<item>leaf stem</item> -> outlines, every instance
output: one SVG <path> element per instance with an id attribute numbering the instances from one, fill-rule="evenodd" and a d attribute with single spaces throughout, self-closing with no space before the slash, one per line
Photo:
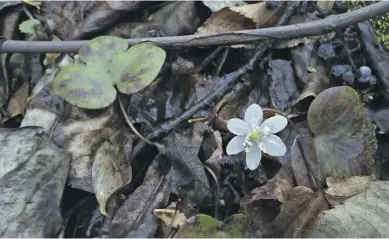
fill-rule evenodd
<path id="1" fill-rule="evenodd" d="M 134 133 L 136 135 L 142 140 L 146 143 L 150 145 L 155 146 L 155 144 L 141 135 L 133 125 L 126 112 L 124 108 L 123 104 L 121 100 L 120 94 L 118 94 L 118 100 L 121 111 L 124 117 L 126 122 L 131 129 Z"/>

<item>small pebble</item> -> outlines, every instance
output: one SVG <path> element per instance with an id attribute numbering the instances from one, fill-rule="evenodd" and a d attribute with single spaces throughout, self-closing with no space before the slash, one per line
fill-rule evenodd
<path id="1" fill-rule="evenodd" d="M 332 66 L 331 70 L 331 74 L 336 77 L 340 77 L 347 72 L 351 70 L 351 66 L 349 65 L 336 65 Z"/>
<path id="2" fill-rule="evenodd" d="M 365 77 L 371 76 L 372 74 L 372 73 L 371 69 L 367 66 L 362 66 L 359 68 L 359 72 L 360 76 Z"/>
<path id="3" fill-rule="evenodd" d="M 334 48 L 332 44 L 321 44 L 318 49 L 317 54 L 319 57 L 325 60 L 331 59 L 335 57 L 335 53 Z"/>
<path id="4" fill-rule="evenodd" d="M 350 70 L 346 72 L 342 75 L 342 79 L 343 81 L 346 85 L 350 85 L 354 84 L 355 78 L 355 74 Z"/>

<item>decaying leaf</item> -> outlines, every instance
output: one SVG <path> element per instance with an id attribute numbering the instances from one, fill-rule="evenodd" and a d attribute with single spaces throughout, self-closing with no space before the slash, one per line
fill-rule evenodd
<path id="1" fill-rule="evenodd" d="M 57 121 L 60 116 L 62 115 L 65 108 L 65 103 L 63 99 L 56 95 L 52 89 L 52 86 L 50 82 L 50 76 L 46 75 L 43 79 L 43 81 L 34 88 L 32 96 L 26 111 L 26 113 L 21 123 L 21 127 L 30 126 L 37 126 L 42 127 L 47 135 L 50 135 L 53 127 Z"/>
<path id="2" fill-rule="evenodd" d="M 322 13 L 327 13 L 331 11 L 333 7 L 334 3 L 334 0 L 323 0 L 321 1 L 317 1 L 317 6 L 324 12 Z"/>
<path id="3" fill-rule="evenodd" d="M 249 225 L 246 216 L 242 214 L 234 214 L 223 223 L 220 225 L 221 223 L 217 221 L 212 217 L 204 214 L 201 214 L 196 216 L 189 218 L 185 224 L 180 228 L 175 237 L 178 238 L 243 238 L 248 236 L 248 227 Z"/>
<path id="4" fill-rule="evenodd" d="M 370 175 L 373 157 L 377 147 L 374 135 L 374 126 L 364 118 L 362 104 L 356 91 L 350 87 L 344 86 L 339 87 L 333 87 L 326 90 L 319 94 L 312 103 L 308 111 L 308 126 L 315 136 L 315 144 L 318 166 L 313 168 L 314 172 L 320 180 L 320 183 L 324 183 L 325 178 L 329 177 L 340 178 L 356 175 Z"/>
<path id="5" fill-rule="evenodd" d="M 103 154 L 96 154 L 99 149 L 105 141 L 111 138 L 121 128 L 117 128 L 117 122 L 118 116 L 112 106 L 104 110 L 97 115 L 92 116 L 86 115 L 84 111 L 76 107 L 72 107 L 65 118 L 62 119 L 58 124 L 52 134 L 52 140 L 57 145 L 64 148 L 70 152 L 72 152 L 72 158 L 71 169 L 68 182 L 72 187 L 93 193 L 94 191 L 92 176 L 92 167 L 96 167 L 106 159 L 105 156 L 104 151 L 100 152 Z M 113 162 L 109 160 L 118 160 L 116 157 L 120 158 L 123 151 L 119 154 L 110 155 L 106 163 L 111 166 L 109 167 L 106 172 L 112 175 L 119 170 L 112 167 Z M 95 165 L 93 164 L 96 156 L 100 162 Z M 121 147 L 122 145 L 116 143 L 114 147 Z M 98 180 L 102 180 L 100 177 L 105 175 L 101 174 L 97 178 Z M 109 184 L 112 182 L 103 180 L 102 182 Z M 126 135 L 125 131 L 121 130 L 124 135 Z M 126 144 L 127 143 L 123 140 L 122 144 Z M 102 167 L 108 167 L 106 165 Z"/>
<path id="6" fill-rule="evenodd" d="M 126 200 L 117 211 L 112 220 L 112 229 L 110 237 L 129 237 L 146 238 L 153 237 L 161 221 L 151 213 L 156 209 L 161 208 L 167 205 L 171 189 L 171 180 L 166 174 L 166 158 L 159 154 L 153 161 L 149 167 L 143 182 Z"/>
<path id="7" fill-rule="evenodd" d="M 14 117 L 18 115 L 24 115 L 28 102 L 27 100 L 29 95 L 29 85 L 28 83 L 24 83 L 19 89 L 11 98 L 8 104 L 8 111 L 10 118 Z"/>
<path id="8" fill-rule="evenodd" d="M 42 1 L 40 16 L 51 24 L 54 30 L 54 34 L 63 40 L 89 39 L 93 33 L 97 33 L 107 29 L 107 28 L 118 21 L 120 17 L 129 13 L 125 11 L 118 11 L 112 8 L 104 1 L 86 2 L 88 1 L 63 1 L 56 2 L 46 1 Z"/>
<path id="9" fill-rule="evenodd" d="M 389 219 L 389 204 L 387 203 L 389 199 L 389 186 L 388 181 L 374 181 L 369 184 L 367 189 L 363 192 L 346 200 L 343 205 L 337 205 L 332 209 L 323 212 L 318 215 L 304 233 L 303 237 L 314 238 L 339 238 L 343 237 L 374 238 L 387 237 L 389 234 L 389 226 L 387 222 Z"/>
<path id="10" fill-rule="evenodd" d="M 261 2 L 259 3 L 249 4 L 236 7 L 224 8 L 218 11 L 212 15 L 212 17 L 205 22 L 202 27 L 197 30 L 196 34 L 216 33 L 241 30 L 247 29 L 269 27 L 273 25 L 277 22 L 280 11 L 282 8 L 281 6 L 273 9 L 268 9 L 265 2 Z"/>
<path id="11" fill-rule="evenodd" d="M 300 134 L 295 139 L 290 151 L 291 151 L 291 163 L 295 179 L 298 186 L 304 186 L 308 188 L 313 188 L 315 185 L 311 182 L 314 182 L 305 161 L 306 160 L 310 165 L 315 166 L 317 165 L 317 157 L 314 144 L 314 140 L 310 135 L 307 129 L 300 129 Z M 300 143 L 300 146 L 297 141 L 297 139 Z"/>
<path id="12" fill-rule="evenodd" d="M 248 216 L 253 223 L 252 226 L 252 230 L 255 231 L 255 237 L 269 237 L 274 231 L 275 227 L 274 220 L 279 213 L 281 204 L 286 202 L 288 200 L 288 196 L 290 192 L 295 186 L 292 170 L 290 164 L 284 164 L 278 173 L 262 187 L 254 189 L 242 199 L 241 204 L 240 212 Z"/>
<path id="13" fill-rule="evenodd" d="M 244 16 L 248 19 L 251 19 L 255 24 L 256 28 L 261 28 L 270 27 L 276 23 L 278 19 L 278 17 L 280 13 L 283 8 L 283 4 L 281 4 L 277 7 L 271 9 L 266 7 L 266 2 L 258 2 L 260 3 L 255 3 L 241 6 L 237 7 L 232 7 L 229 9 L 240 14 Z"/>
<path id="14" fill-rule="evenodd" d="M 187 219 L 184 213 L 181 212 L 175 208 L 176 203 L 172 203 L 172 204 L 167 207 L 169 208 L 163 209 L 154 209 L 153 214 L 164 222 L 167 226 L 175 228 L 179 228 L 185 223 Z"/>
<path id="15" fill-rule="evenodd" d="M 303 91 L 294 104 L 299 110 L 303 111 L 307 111 L 309 107 L 310 104 L 317 95 L 326 89 L 330 87 L 330 82 L 328 78 L 320 71 L 314 71 L 316 72 L 309 73 L 307 76 L 306 82 Z"/>
<path id="16" fill-rule="evenodd" d="M 281 205 L 280 212 L 275 219 L 275 231 L 271 237 L 292 238 L 297 238 L 301 237 L 307 225 L 315 218 L 317 214 L 329 208 L 328 204 L 323 196 L 320 192 L 313 192 L 312 189 L 301 186 L 294 187 L 289 194 L 288 199 L 285 203 Z"/>
<path id="17" fill-rule="evenodd" d="M 0 233 L 1 237 L 56 237 L 62 226 L 62 219 L 60 207 L 61 199 L 68 175 L 70 162 L 70 154 L 63 150 L 52 144 L 44 134 L 43 128 L 38 127 L 25 127 L 16 129 L 0 129 L 0 140 L 2 147 L 0 147 L 0 163 L 2 166 L 0 169 L 0 192 L 2 196 L 0 198 Z"/>
<path id="18" fill-rule="evenodd" d="M 313 43 L 308 43 L 300 46 L 294 47 L 296 48 L 291 49 L 291 51 L 293 66 L 294 70 L 300 85 L 304 85 L 307 81 L 307 76 L 309 72 L 309 68 L 311 64 L 311 58 L 314 45 Z"/>
<path id="19" fill-rule="evenodd" d="M 272 60 L 270 63 L 270 72 L 272 80 L 269 91 L 270 91 L 270 95 L 272 103 L 277 110 L 284 111 L 290 108 L 293 104 L 298 98 L 300 94 L 297 88 L 293 68 L 291 62 L 279 59 L 281 60 Z"/>
<path id="20" fill-rule="evenodd" d="M 118 189 L 131 182 L 132 176 L 131 168 L 126 159 L 122 149 L 122 145 L 130 136 L 125 137 L 119 133 L 108 141 L 105 141 L 96 152 L 94 158 L 92 169 L 92 177 L 93 187 L 97 200 L 99 203 L 101 213 L 107 216 L 106 206 L 110 198 Z"/>
<path id="21" fill-rule="evenodd" d="M 195 123 L 191 130 L 184 132 L 174 132 L 166 138 L 165 147 L 161 152 L 172 161 L 172 169 L 171 171 L 173 192 L 183 198 L 186 198 L 190 201 L 196 204 L 204 203 L 212 194 L 212 192 L 203 166 L 198 155 L 205 132 L 210 129 L 202 123 Z"/>
<path id="22" fill-rule="evenodd" d="M 327 183 L 328 189 L 325 190 L 327 200 L 333 205 L 341 204 L 348 198 L 356 195 L 364 191 L 368 186 L 372 179 L 371 176 L 354 176 L 349 178 L 343 179 L 334 179 L 330 177 L 326 179 Z"/>

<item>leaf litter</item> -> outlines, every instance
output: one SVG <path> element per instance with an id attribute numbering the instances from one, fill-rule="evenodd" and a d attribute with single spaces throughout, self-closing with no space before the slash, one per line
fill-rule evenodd
<path id="1" fill-rule="evenodd" d="M 388 186 L 386 166 L 388 81 L 387 52 L 377 39 L 371 20 L 330 32 L 322 32 L 314 36 L 277 41 L 251 42 L 229 46 L 222 42 L 217 46 L 174 47 L 178 43 L 155 44 L 150 40 L 130 47 L 125 38 L 178 37 L 191 34 L 195 37 L 217 33 L 272 27 L 286 24 L 309 23 L 341 13 L 338 1 L 308 2 L 266 1 L 254 3 L 238 1 L 164 2 L 91 2 L 42 2 L 38 5 L 27 2 L 5 2 L 0 4 L 0 34 L 8 40 L 23 40 L 27 43 L 38 40 L 66 44 L 68 40 L 89 40 L 77 54 L 39 53 L 27 54 L 15 52 L 2 54 L 0 73 L 0 130 L 1 196 L 0 236 L 5 237 L 56 237 L 60 234 L 70 237 L 381 237 L 388 236 L 386 191 Z M 288 121 L 286 128 L 275 134 L 285 143 L 286 151 L 284 155 L 274 157 L 264 151 L 258 169 L 246 170 L 245 151 L 235 155 L 226 155 L 226 147 L 234 136 L 227 126 L 231 118 L 244 118 L 246 109 L 253 104 L 261 106 L 264 120 L 274 117 L 285 117 Z M 292 14 L 290 22 L 285 24 L 286 16 L 297 6 L 301 14 Z M 343 74 L 334 74 L 334 67 L 342 67 Z M 124 110 L 120 110 L 118 103 L 124 104 Z M 144 138 L 152 142 L 144 145 Z"/>

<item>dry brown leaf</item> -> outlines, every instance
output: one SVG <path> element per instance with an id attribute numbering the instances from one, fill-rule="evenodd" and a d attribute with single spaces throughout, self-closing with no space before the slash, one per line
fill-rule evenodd
<path id="1" fill-rule="evenodd" d="M 153 214 L 164 222 L 167 226 L 175 228 L 179 228 L 185 223 L 187 219 L 184 213 L 182 213 L 178 210 L 175 208 L 176 202 L 172 202 L 166 209 L 154 209 Z"/>
<path id="2" fill-rule="evenodd" d="M 199 27 L 195 34 L 209 34 L 218 33 L 248 29 L 255 29 L 255 24 L 253 20 L 249 19 L 238 13 L 233 11 L 228 8 L 224 8 L 213 15 L 210 19 L 206 20 L 203 26 Z"/>
<path id="3" fill-rule="evenodd" d="M 334 3 L 334 0 L 320 0 L 322 1 L 317 1 L 317 6 L 325 13 L 327 13 L 331 11 L 333 7 Z"/>
<path id="4" fill-rule="evenodd" d="M 8 105 L 8 112 L 11 118 L 16 116 L 19 115 L 24 115 L 25 113 L 28 102 L 27 100 L 29 96 L 29 83 L 25 82 L 11 98 Z"/>
<path id="5" fill-rule="evenodd" d="M 262 187 L 253 190 L 241 200 L 241 205 L 240 212 L 248 216 L 253 223 L 252 228 L 255 232 L 255 237 L 267 237 L 274 232 L 274 220 L 279 213 L 281 204 L 286 202 L 288 200 L 288 196 L 292 189 L 295 187 L 293 173 L 289 162 L 283 165 L 278 173 Z"/>
<path id="6" fill-rule="evenodd" d="M 274 8 L 275 9 L 268 9 L 265 2 L 261 2 L 259 3 L 252 4 L 236 7 L 231 7 L 230 10 L 231 10 L 238 13 L 242 15 L 248 19 L 251 19 L 255 24 L 256 28 L 261 28 L 270 27 L 274 25 L 277 21 L 280 11 L 282 8 L 282 6 Z"/>
<path id="7" fill-rule="evenodd" d="M 372 179 L 371 176 L 354 176 L 344 179 L 335 179 L 330 177 L 326 179 L 326 182 L 328 187 L 325 191 L 326 195 L 325 195 L 329 202 L 333 205 L 337 205 L 342 203 L 348 198 L 358 194 L 364 191 L 369 185 Z"/>
<path id="8" fill-rule="evenodd" d="M 275 233 L 271 236 L 276 237 L 296 238 L 301 237 L 304 230 L 309 222 L 319 213 L 329 208 L 327 203 L 324 198 L 322 194 L 318 192 L 314 192 L 310 189 L 306 187 L 302 186 L 298 186 L 293 188 L 289 195 L 287 202 L 282 205 L 279 213 L 275 220 Z"/>

